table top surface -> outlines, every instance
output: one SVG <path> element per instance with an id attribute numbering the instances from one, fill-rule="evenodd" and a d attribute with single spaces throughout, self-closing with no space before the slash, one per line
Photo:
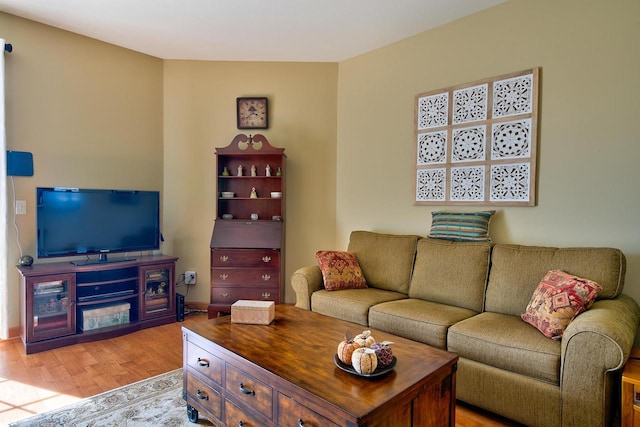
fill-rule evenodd
<path id="1" fill-rule="evenodd" d="M 458 355 L 407 339 L 284 304 L 278 304 L 274 321 L 269 325 L 258 325 L 230 323 L 230 315 L 183 326 L 183 330 L 194 333 L 218 346 L 220 350 L 249 361 L 302 389 L 356 415 L 369 413 L 372 409 L 416 390 L 433 381 L 438 381 L 454 372 Z M 365 378 L 346 372 L 336 366 L 334 360 L 338 345 L 344 338 L 346 330 L 354 336 L 365 330 L 370 330 L 376 341 L 391 341 L 393 353 L 397 360 L 395 368 L 387 374 L 375 377 Z"/>

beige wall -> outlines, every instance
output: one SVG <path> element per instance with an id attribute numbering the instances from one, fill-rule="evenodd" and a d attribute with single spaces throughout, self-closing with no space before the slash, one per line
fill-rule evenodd
<path id="1" fill-rule="evenodd" d="M 27 201 L 27 214 L 16 217 L 23 254 L 36 254 L 35 231 L 35 188 L 39 186 L 61 186 L 153 190 L 162 190 L 163 179 L 162 124 L 162 92 L 163 72 L 161 60 L 12 16 L 0 12 L 0 31 L 5 39 L 14 46 L 13 52 L 5 56 L 7 140 L 8 149 L 33 152 L 34 161 L 34 177 L 14 177 L 16 198 Z M 18 274 L 14 266 L 20 256 L 14 227 L 8 229 L 8 251 L 9 301 L 0 302 L 9 306 L 9 326 L 14 328 L 19 325 L 18 288 Z M 8 180 L 8 223 L 13 224 L 13 194 Z"/>
<path id="2" fill-rule="evenodd" d="M 226 147 L 238 133 L 263 133 L 274 147 L 284 148 L 287 156 L 286 173 L 286 301 L 294 302 L 295 298 L 288 279 L 296 268 L 314 261 L 313 256 L 318 247 L 333 246 L 335 234 L 335 168 L 337 81 L 337 63 L 254 63 L 232 62 L 165 61 L 164 105 L 165 159 L 164 197 L 165 252 L 179 256 L 178 271 L 197 270 L 199 284 L 189 289 L 188 301 L 209 302 L 209 245 L 215 217 L 216 170 L 215 147 Z M 237 96 L 267 96 L 269 100 L 270 129 L 256 131 L 238 131 L 236 127 L 236 100 Z M 187 292 L 183 287 L 178 292 Z"/>
<path id="3" fill-rule="evenodd" d="M 430 211 L 440 209 L 471 210 L 467 207 L 414 206 L 414 96 L 420 93 L 539 66 L 541 71 L 538 160 L 538 206 L 500 208 L 491 225 L 494 240 L 499 243 L 568 246 L 617 246 L 626 253 L 628 264 L 625 292 L 640 302 L 640 147 L 638 128 L 640 113 L 640 56 L 638 52 L 640 4 L 637 0 L 617 0 L 610 2 L 595 0 L 512 0 L 501 5 L 370 53 L 342 62 L 339 70 L 337 178 L 337 246 L 345 248 L 350 230 L 359 229 L 427 234 L 431 223 Z"/>

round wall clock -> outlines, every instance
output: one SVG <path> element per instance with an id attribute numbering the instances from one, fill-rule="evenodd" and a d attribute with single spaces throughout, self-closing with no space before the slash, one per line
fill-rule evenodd
<path id="1" fill-rule="evenodd" d="M 237 129 L 268 129 L 268 101 L 266 97 L 239 97 L 237 100 Z"/>

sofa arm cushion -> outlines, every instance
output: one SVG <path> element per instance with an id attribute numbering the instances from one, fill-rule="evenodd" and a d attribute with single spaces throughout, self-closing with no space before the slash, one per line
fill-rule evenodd
<path id="1" fill-rule="evenodd" d="M 605 402 L 613 398 L 606 392 L 611 386 L 609 372 L 621 370 L 629 357 L 640 322 L 640 308 L 636 302 L 622 293 L 619 297 L 611 300 L 597 300 L 589 310 L 574 319 L 566 329 L 561 342 L 561 372 L 563 425 L 590 425 L 595 420 L 600 420 L 604 426 L 606 414 L 602 405 L 583 405 L 584 401 Z"/>
<path id="2" fill-rule="evenodd" d="M 296 295 L 296 307 L 311 310 L 311 294 L 314 292 L 323 288 L 322 274 L 318 266 L 314 265 L 300 268 L 293 273 L 291 281 L 293 289 Z"/>

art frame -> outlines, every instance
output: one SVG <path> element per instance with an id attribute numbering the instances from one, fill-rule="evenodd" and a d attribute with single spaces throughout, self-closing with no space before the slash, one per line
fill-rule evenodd
<path id="1" fill-rule="evenodd" d="M 421 93 L 415 96 L 414 128 L 415 132 L 415 205 L 467 205 L 536 206 L 538 101 L 540 67 L 437 90 Z"/>

